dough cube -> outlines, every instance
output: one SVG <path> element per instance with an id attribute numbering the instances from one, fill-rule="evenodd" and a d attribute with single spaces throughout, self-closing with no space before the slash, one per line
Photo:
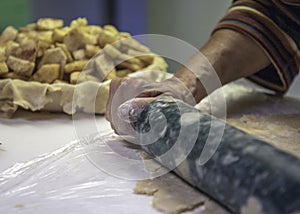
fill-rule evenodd
<path id="1" fill-rule="evenodd" d="M 153 63 L 154 58 L 153 54 L 148 53 L 146 54 L 142 52 L 131 49 L 129 49 L 127 53 L 129 54 L 127 55 L 133 56 L 139 59 L 147 65 L 149 65 Z"/>
<path id="2" fill-rule="evenodd" d="M 20 46 L 17 51 L 16 53 L 16 57 L 22 59 L 27 60 L 33 62 L 35 62 L 36 59 L 37 49 L 36 45 L 34 41 L 30 39 L 28 39 L 26 40 L 20 41 Z"/>
<path id="3" fill-rule="evenodd" d="M 28 36 L 33 39 L 38 39 L 39 41 L 43 41 L 48 43 L 51 44 L 53 43 L 53 31 L 47 31 L 33 32 L 33 31 L 29 33 L 33 34 L 32 36 Z"/>
<path id="4" fill-rule="evenodd" d="M 73 53 L 72 54 L 75 60 L 81 60 L 85 59 L 86 56 L 85 51 L 84 49 L 78 49 L 80 50 L 73 51 Z"/>
<path id="5" fill-rule="evenodd" d="M 88 44 L 97 44 L 97 37 L 93 35 L 90 35 L 79 28 L 74 28 L 66 35 L 63 41 L 66 46 L 67 46 L 68 50 L 72 52 L 76 50 L 85 48 L 85 45 Z"/>
<path id="6" fill-rule="evenodd" d="M 54 29 L 53 33 L 53 37 L 52 38 L 54 42 L 63 42 L 64 38 L 68 33 L 71 29 L 72 28 L 66 27 L 64 28 Z"/>
<path id="7" fill-rule="evenodd" d="M 76 84 L 80 75 L 81 72 L 79 71 L 77 71 L 70 74 L 70 83 L 72 84 Z"/>
<path id="8" fill-rule="evenodd" d="M 0 62 L 6 61 L 7 58 L 6 53 L 6 48 L 1 46 L 0 49 Z"/>
<path id="9" fill-rule="evenodd" d="M 42 66 L 46 64 L 59 64 L 63 66 L 66 64 L 67 58 L 64 52 L 61 48 L 52 48 L 54 49 L 50 49 L 46 50 L 46 51 L 38 67 L 40 68 Z"/>
<path id="10" fill-rule="evenodd" d="M 0 75 L 7 74 L 9 71 L 7 64 L 4 62 L 0 62 Z"/>
<path id="11" fill-rule="evenodd" d="M 108 44 L 110 44 L 116 42 L 118 39 L 118 35 L 115 34 L 110 31 L 104 30 L 99 37 L 98 40 L 99 45 L 103 48 L 104 47 Z"/>
<path id="12" fill-rule="evenodd" d="M 7 26 L 1 35 L 0 38 L 0 44 L 3 43 L 7 42 L 8 41 L 14 41 L 16 39 L 18 32 L 14 27 L 10 26 L 8 26 L 8 28 Z"/>
<path id="13" fill-rule="evenodd" d="M 63 20 L 59 19 L 49 18 L 40 18 L 37 22 L 37 26 L 35 27 L 39 30 L 52 30 L 56 28 L 60 28 L 63 27 L 64 23 Z"/>
<path id="14" fill-rule="evenodd" d="M 64 72 L 68 74 L 73 72 L 76 71 L 82 71 L 85 66 L 88 62 L 88 60 L 83 60 L 79 61 L 76 61 L 69 63 L 64 66 Z"/>
<path id="15" fill-rule="evenodd" d="M 45 64 L 32 76 L 31 80 L 36 81 L 43 83 L 52 83 L 60 77 L 60 65 L 58 64 Z"/>
<path id="16" fill-rule="evenodd" d="M 116 72 L 116 76 L 121 78 L 126 76 L 130 73 L 132 73 L 132 70 L 128 69 L 124 69 L 120 70 L 117 70 Z"/>
<path id="17" fill-rule="evenodd" d="M 30 78 L 28 77 L 26 77 L 22 75 L 18 74 L 14 72 L 9 72 L 0 76 L 3 78 L 10 79 L 18 79 L 26 81 Z"/>
<path id="18" fill-rule="evenodd" d="M 88 59 L 92 58 L 93 57 L 99 52 L 100 52 L 101 48 L 99 46 L 87 44 L 85 48 L 85 54 Z"/>
<path id="19" fill-rule="evenodd" d="M 20 75 L 27 77 L 31 76 L 33 72 L 35 65 L 35 64 L 36 63 L 25 60 L 20 59 L 13 56 L 9 56 L 7 62 L 8 67 L 17 74 Z"/>

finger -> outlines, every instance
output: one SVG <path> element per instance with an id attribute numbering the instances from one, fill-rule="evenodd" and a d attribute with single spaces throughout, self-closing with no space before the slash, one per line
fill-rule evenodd
<path id="1" fill-rule="evenodd" d="M 127 101 L 121 105 L 120 106 L 118 109 L 118 114 L 120 118 L 124 121 L 128 123 L 136 123 L 140 115 L 146 106 L 154 100 L 157 99 L 152 97 L 153 98 L 135 98 Z"/>
<path id="2" fill-rule="evenodd" d="M 111 122 L 111 107 L 113 98 L 115 93 L 121 84 L 124 79 L 120 78 L 116 78 L 112 80 L 111 81 L 111 82 L 109 86 L 109 95 L 108 100 L 106 105 L 106 109 L 105 118 L 109 121 Z"/>

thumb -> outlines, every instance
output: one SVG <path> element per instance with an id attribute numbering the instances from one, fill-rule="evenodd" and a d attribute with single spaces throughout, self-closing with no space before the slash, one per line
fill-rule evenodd
<path id="1" fill-rule="evenodd" d="M 135 98 L 127 101 L 120 105 L 118 109 L 118 114 L 121 119 L 125 121 L 131 123 L 136 123 L 141 113 L 147 105 L 157 98 Z"/>

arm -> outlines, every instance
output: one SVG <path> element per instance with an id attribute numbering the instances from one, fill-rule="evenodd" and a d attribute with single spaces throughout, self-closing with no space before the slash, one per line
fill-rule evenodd
<path id="1" fill-rule="evenodd" d="M 208 94 L 215 90 L 220 85 L 211 87 L 207 92 L 201 82 L 202 81 L 208 82 L 217 76 L 213 75 L 214 70 L 210 69 L 212 65 L 220 80 L 222 85 L 237 79 L 248 76 L 265 67 L 271 62 L 263 51 L 254 41 L 239 33 L 231 30 L 221 30 L 214 33 L 201 50 L 202 54 L 200 53 L 191 58 L 186 64 L 187 66 L 183 67 L 175 73 L 174 77 L 161 83 L 154 83 L 141 79 L 119 79 L 111 81 L 109 99 L 107 107 L 106 117 L 111 123 L 113 129 L 119 134 L 124 134 L 134 133 L 131 126 L 128 122 L 134 122 L 146 105 L 155 99 L 161 96 L 171 96 L 184 101 L 192 105 L 197 103 Z M 122 119 L 117 112 L 124 113 Z M 122 106 L 120 111 L 119 106 Z M 127 120 L 123 121 L 124 117 Z M 189 67 L 193 72 L 188 69 Z"/>
<path id="2" fill-rule="evenodd" d="M 236 31 L 224 29 L 225 30 L 220 30 L 214 33 L 206 44 L 200 50 L 210 63 L 220 79 L 222 85 L 238 79 L 240 78 L 249 76 L 269 65 L 270 61 L 264 51 L 251 39 Z M 192 91 L 197 103 L 210 92 L 206 92 L 199 79 L 205 78 L 206 79 L 215 77 L 206 72 L 203 72 L 203 67 L 206 63 L 202 59 L 201 55 L 196 55 L 187 63 L 193 68 L 193 71 L 200 71 L 195 74 L 185 67 L 183 67 L 174 75 L 180 80 Z M 217 89 L 215 87 L 211 90 Z M 211 72 L 211 69 L 207 70 Z"/>
<path id="3" fill-rule="evenodd" d="M 300 20 L 299 16 L 300 10 L 300 1 L 280 0 L 235 0 L 226 14 L 216 27 L 214 32 L 209 40 L 200 51 L 204 54 L 214 68 L 222 84 L 222 85 L 242 77 L 249 77 L 249 79 L 268 88 L 280 93 L 286 92 L 300 68 Z M 185 83 L 192 92 L 198 102 L 213 90 L 206 92 L 200 82 L 195 82 L 195 77 L 187 68 L 183 68 L 175 74 L 181 80 Z M 196 56 L 188 62 L 196 67 L 192 71 L 200 71 L 197 75 L 199 79 L 203 79 L 208 78 L 206 73 L 201 68 L 205 64 L 201 60 L 201 56 Z"/>
<path id="4" fill-rule="evenodd" d="M 196 55 L 189 60 L 187 64 L 194 72 L 190 71 L 187 66 L 183 67 L 177 72 L 173 78 L 167 80 L 162 83 L 150 83 L 144 80 L 131 80 L 129 79 L 112 81 L 106 116 L 117 133 L 129 133 L 122 126 L 126 124 L 121 117 L 132 112 L 136 118 L 146 105 L 158 97 L 166 95 L 180 99 L 190 104 L 195 104 L 218 87 L 215 85 L 210 86 L 207 92 L 201 81 L 205 83 L 212 81 L 215 77 L 211 71 L 210 65 L 214 68 L 222 85 L 242 77 L 251 77 L 254 81 L 281 93 L 286 91 L 293 78 L 299 70 L 300 64 L 300 53 L 298 45 L 300 44 L 299 34 L 300 20 L 296 18 L 300 12 L 300 3 L 287 4 L 282 0 L 242 0 L 244 1 L 236 0 L 224 17 L 216 27 L 209 40 L 200 50 L 209 63 L 201 57 L 201 54 Z M 141 89 L 145 91 L 141 94 L 133 93 Z M 122 86 L 127 85 L 121 89 L 121 94 L 115 92 Z M 116 115 L 120 108 L 124 114 Z M 114 98 L 118 101 L 114 106 L 112 101 Z M 122 127 L 119 130 L 116 126 Z M 137 97 L 141 98 L 129 100 Z"/>
<path id="5" fill-rule="evenodd" d="M 232 30 L 240 33 L 253 40 L 266 54 L 271 62 L 270 65 L 265 68 L 259 70 L 254 74 L 247 78 L 278 93 L 285 93 L 291 84 L 295 76 L 299 73 L 300 65 L 300 15 L 300 0 L 234 0 L 228 11 L 215 28 L 214 32 L 226 29 Z"/>

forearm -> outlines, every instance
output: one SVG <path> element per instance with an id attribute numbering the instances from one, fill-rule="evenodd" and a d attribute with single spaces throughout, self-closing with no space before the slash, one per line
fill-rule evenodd
<path id="1" fill-rule="evenodd" d="M 214 33 L 211 38 L 208 42 L 200 51 L 205 55 L 212 65 L 217 73 L 222 83 L 225 84 L 234 80 L 244 77 L 249 76 L 262 69 L 269 65 L 270 61 L 266 54 L 260 46 L 253 40 L 239 33 L 232 30 L 220 30 Z"/>
<path id="2" fill-rule="evenodd" d="M 235 31 L 224 29 L 215 32 L 204 46 L 200 49 L 200 53 L 194 56 L 188 61 L 186 66 L 182 67 L 174 76 L 178 78 L 190 89 L 196 100 L 198 102 L 208 94 L 221 85 L 211 86 L 208 92 L 202 83 L 211 81 L 211 79 L 217 77 L 212 73 L 215 71 L 222 85 L 243 77 L 249 76 L 267 66 L 270 64 L 269 58 L 260 46 L 253 40 Z"/>

